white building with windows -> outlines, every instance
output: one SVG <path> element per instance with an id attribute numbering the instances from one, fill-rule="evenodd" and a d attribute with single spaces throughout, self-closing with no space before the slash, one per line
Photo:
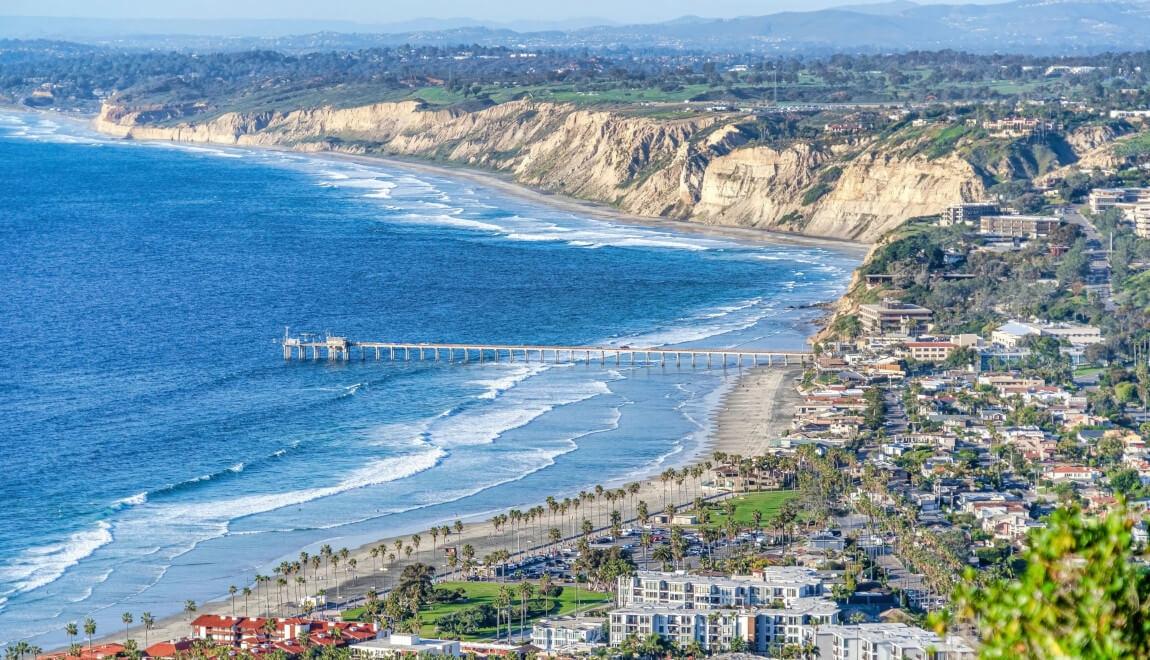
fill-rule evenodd
<path id="1" fill-rule="evenodd" d="M 824 598 L 800 598 L 783 608 L 711 609 L 690 609 L 680 605 L 640 604 L 622 607 L 610 613 L 610 642 L 613 647 L 621 646 L 629 637 L 641 640 L 654 633 L 683 648 L 695 643 L 711 653 L 731 650 L 737 645 L 750 652 L 774 654 L 785 645 L 798 645 L 815 640 L 815 632 L 819 627 L 835 624 L 840 620 L 840 608 L 835 602 Z"/>
<path id="2" fill-rule="evenodd" d="M 825 593 L 823 579 L 810 569 L 798 567 L 766 567 L 754 577 L 715 577 L 639 570 L 634 576 L 620 576 L 617 587 L 619 605 L 648 604 L 683 606 L 688 609 L 702 609 L 720 607 L 743 607 L 770 606 L 780 604 L 787 605 L 800 598 L 820 597 Z"/>
<path id="3" fill-rule="evenodd" d="M 597 617 L 576 618 L 571 616 L 551 619 L 542 619 L 535 623 L 532 630 L 532 644 L 542 650 L 549 652 L 565 651 L 575 653 L 587 652 L 595 645 L 603 641 L 603 630 L 606 619 Z"/>
<path id="4" fill-rule="evenodd" d="M 852 625 L 833 625 L 820 627 L 815 637 L 819 660 L 974 660 L 976 656 L 975 650 L 962 639 L 952 636 L 944 639 L 933 632 L 899 623 L 875 623 Z"/>

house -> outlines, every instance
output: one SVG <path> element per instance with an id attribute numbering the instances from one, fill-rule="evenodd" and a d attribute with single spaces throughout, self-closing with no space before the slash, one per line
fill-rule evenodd
<path id="1" fill-rule="evenodd" d="M 418 634 L 404 634 L 394 633 L 387 637 L 363 641 L 353 644 L 349 648 L 352 657 L 363 658 L 391 658 L 411 655 L 457 657 L 461 657 L 461 645 L 458 640 L 422 639 Z"/>
<path id="2" fill-rule="evenodd" d="M 1057 465 L 1047 466 L 1042 473 L 1042 477 L 1056 483 L 1068 482 L 1087 483 L 1093 483 L 1099 481 L 1102 477 L 1102 472 L 1098 469 L 1086 466 L 1076 465 Z"/>

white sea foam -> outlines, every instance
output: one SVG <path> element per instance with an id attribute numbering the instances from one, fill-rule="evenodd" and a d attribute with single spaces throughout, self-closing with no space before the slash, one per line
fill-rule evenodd
<path id="1" fill-rule="evenodd" d="M 509 368 L 507 372 L 493 379 L 467 381 L 467 384 L 484 387 L 485 391 L 475 396 L 480 399 L 492 400 L 514 387 L 522 381 L 548 369 L 546 365 L 534 364 L 536 365 L 517 365 Z"/>
<path id="2" fill-rule="evenodd" d="M 100 521 L 90 528 L 76 532 L 61 542 L 30 548 L 0 565 L 0 584 L 7 585 L 5 596 L 23 593 L 45 586 L 57 580 L 70 568 L 91 555 L 100 548 L 112 542 L 113 538 L 111 525 L 104 521 Z"/>
<path id="3" fill-rule="evenodd" d="M 606 381 L 594 380 L 574 383 L 565 387 L 551 387 L 540 393 L 523 393 L 519 396 L 497 398 L 492 405 L 479 411 L 453 416 L 433 425 L 429 432 L 432 441 L 443 447 L 490 444 L 509 431 L 525 426 L 541 416 L 559 407 L 583 401 L 598 396 L 612 393 Z"/>
<path id="4" fill-rule="evenodd" d="M 132 506 L 136 506 L 146 503 L 148 498 L 148 492 L 141 492 L 134 495 L 117 500 L 110 506 L 116 510 Z"/>

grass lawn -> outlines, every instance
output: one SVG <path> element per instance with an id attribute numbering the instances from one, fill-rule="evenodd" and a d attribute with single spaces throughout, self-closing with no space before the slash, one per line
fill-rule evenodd
<path id="1" fill-rule="evenodd" d="M 735 522 L 742 526 L 754 526 L 753 512 L 761 511 L 764 525 L 770 521 L 786 502 L 797 497 L 798 492 L 793 490 L 787 491 L 770 491 L 752 492 L 727 500 L 735 504 L 734 517 Z M 712 508 L 712 524 L 722 527 L 726 524 L 726 517 L 722 507 L 725 502 Z"/>
<path id="2" fill-rule="evenodd" d="M 447 582 L 436 584 L 438 588 L 453 589 L 462 588 L 466 594 L 466 599 L 458 602 L 436 604 L 420 613 L 423 625 L 420 634 L 432 638 L 437 634 L 436 623 L 442 616 L 484 603 L 494 606 L 502 583 L 492 582 Z M 565 586 L 559 598 L 552 599 L 552 610 L 546 614 L 552 616 L 573 613 L 576 609 L 576 589 L 572 586 Z M 611 599 L 611 594 L 590 591 L 580 586 L 578 606 L 584 608 L 590 605 L 609 603 Z M 475 635 L 466 637 L 468 639 L 482 639 L 494 636 L 495 632 L 494 627 L 482 629 Z M 518 592 L 513 590 L 514 606 L 516 614 L 518 613 Z M 517 583 L 507 582 L 508 586 L 515 587 Z M 541 616 L 528 617 L 529 622 Z"/>

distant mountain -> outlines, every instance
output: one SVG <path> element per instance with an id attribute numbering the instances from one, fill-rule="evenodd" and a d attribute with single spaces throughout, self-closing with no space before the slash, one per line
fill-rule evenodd
<path id="1" fill-rule="evenodd" d="M 952 49 L 979 52 L 1020 52 L 1050 54 L 1150 49 L 1150 0 L 1015 0 L 998 4 L 919 4 L 905 0 L 882 3 L 844 6 L 832 9 L 719 19 L 691 16 L 654 24 L 614 25 L 603 19 L 589 18 L 557 22 L 525 22 L 499 24 L 468 19 L 423 19 L 385 25 L 371 25 L 343 22 L 267 21 L 113 21 L 60 19 L 0 18 L 0 37 L 51 38 L 147 47 L 200 48 L 240 48 L 263 47 L 290 50 L 347 49 L 408 43 L 435 45 L 472 44 L 535 48 L 584 48 L 595 49 L 649 47 L 682 50 L 809 53 Z"/>

